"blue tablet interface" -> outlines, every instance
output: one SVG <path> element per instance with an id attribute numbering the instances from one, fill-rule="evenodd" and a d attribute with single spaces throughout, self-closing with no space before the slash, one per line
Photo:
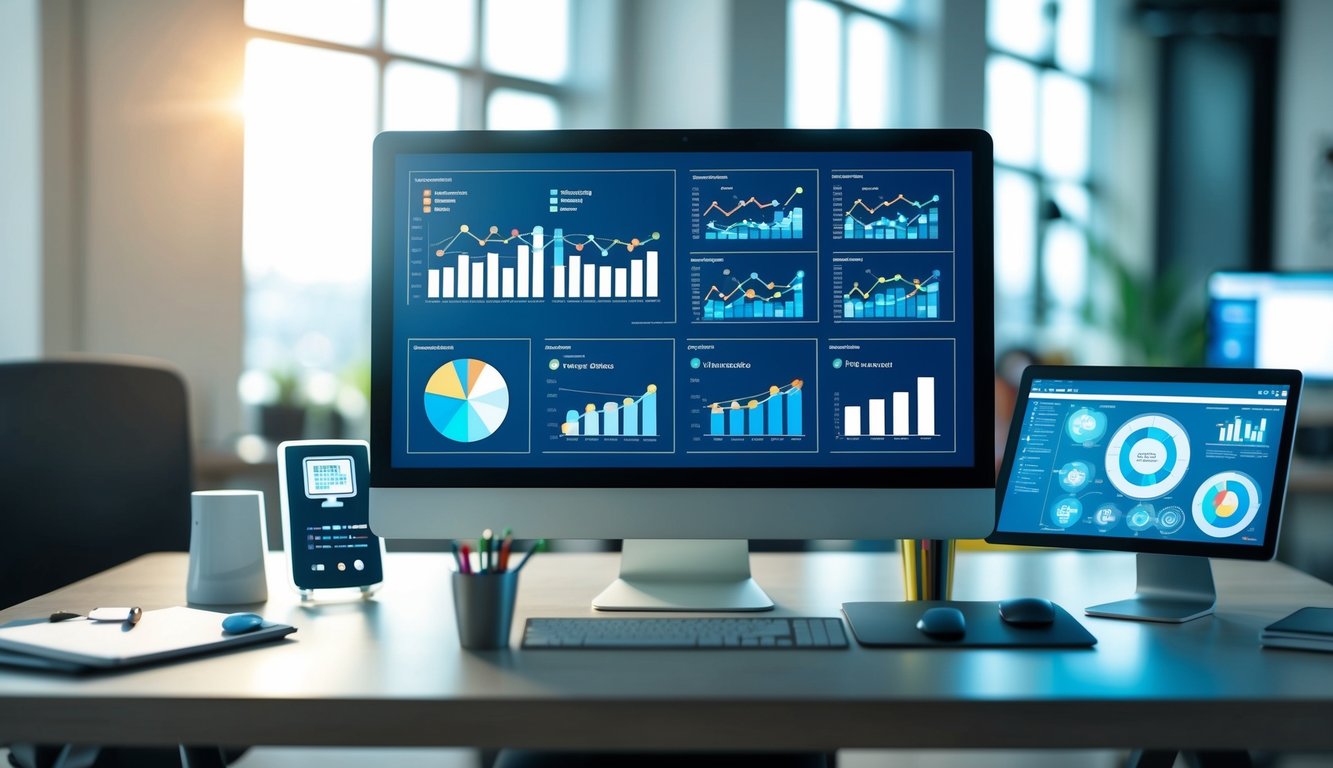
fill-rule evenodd
<path id="1" fill-rule="evenodd" d="M 997 532 L 1263 546 L 1273 497 L 1280 456 L 1282 428 L 1290 394 L 1286 386 L 1273 384 L 1073 380 L 1033 378 L 1021 419 L 997 527 Z"/>

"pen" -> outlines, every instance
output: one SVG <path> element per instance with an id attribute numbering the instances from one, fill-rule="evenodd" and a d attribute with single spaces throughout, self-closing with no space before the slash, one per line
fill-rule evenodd
<path id="1" fill-rule="evenodd" d="M 518 563 L 514 570 L 516 572 L 521 570 L 536 552 L 544 548 L 546 543 L 546 539 L 539 539 Z"/>
<path id="2" fill-rule="evenodd" d="M 451 549 L 455 561 L 458 572 L 465 572 L 463 565 L 458 542 L 454 539 L 451 543 Z"/>
<path id="3" fill-rule="evenodd" d="M 460 571 L 465 574 L 472 574 L 471 561 L 471 554 L 468 545 L 465 543 L 461 545 L 460 552 Z"/>
<path id="4" fill-rule="evenodd" d="M 493 541 L 493 531 L 488 528 L 483 531 L 482 537 L 479 541 L 478 548 L 481 555 L 481 573 L 488 573 L 495 567 L 491 555 L 491 548 Z"/>
<path id="5" fill-rule="evenodd" d="M 506 572 L 508 568 L 508 563 L 512 548 L 512 544 L 513 538 L 512 529 L 506 528 L 503 535 L 503 540 L 499 550 L 499 572 L 502 573 Z"/>

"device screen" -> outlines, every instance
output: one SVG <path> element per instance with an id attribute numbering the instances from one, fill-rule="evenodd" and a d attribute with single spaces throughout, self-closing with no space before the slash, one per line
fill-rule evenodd
<path id="1" fill-rule="evenodd" d="M 1264 546 L 1289 392 L 1285 386 L 1244 383 L 1085 381 L 1033 379 L 1019 429 L 997 529 L 1003 532 L 1060 534 L 1109 538 L 1133 538 Z"/>
<path id="2" fill-rule="evenodd" d="M 285 452 L 290 540 L 290 553 L 294 582 L 302 589 L 322 589 L 369 585 L 382 581 L 381 549 L 379 539 L 369 529 L 368 479 L 368 451 L 364 445 L 346 444 L 287 445 Z"/>

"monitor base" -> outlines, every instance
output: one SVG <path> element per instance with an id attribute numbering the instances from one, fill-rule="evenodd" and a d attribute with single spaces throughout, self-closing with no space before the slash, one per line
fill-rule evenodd
<path id="1" fill-rule="evenodd" d="M 1137 558 L 1137 586 L 1133 598 L 1087 607 L 1084 612 L 1089 616 L 1169 623 L 1182 623 L 1214 613 L 1216 594 L 1209 558 L 1200 557 L 1138 553 Z"/>
<path id="2" fill-rule="evenodd" d="M 750 576 L 748 540 L 660 540 L 626 539 L 623 544 L 619 577 L 592 601 L 596 610 L 611 611 L 761 611 L 773 609 L 774 603 Z"/>

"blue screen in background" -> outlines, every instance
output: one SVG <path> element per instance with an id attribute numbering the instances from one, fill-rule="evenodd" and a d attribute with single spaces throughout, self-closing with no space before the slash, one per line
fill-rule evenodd
<path id="1" fill-rule="evenodd" d="M 400 155 L 396 165 L 392 466 L 408 468 L 541 468 L 967 467 L 972 465 L 973 262 L 970 153 L 684 153 Z"/>
<path id="2" fill-rule="evenodd" d="M 1247 384 L 1034 380 L 1020 428 L 998 526 L 1000 531 L 1220 543 L 1262 546 L 1288 393 L 1281 387 Z"/>

